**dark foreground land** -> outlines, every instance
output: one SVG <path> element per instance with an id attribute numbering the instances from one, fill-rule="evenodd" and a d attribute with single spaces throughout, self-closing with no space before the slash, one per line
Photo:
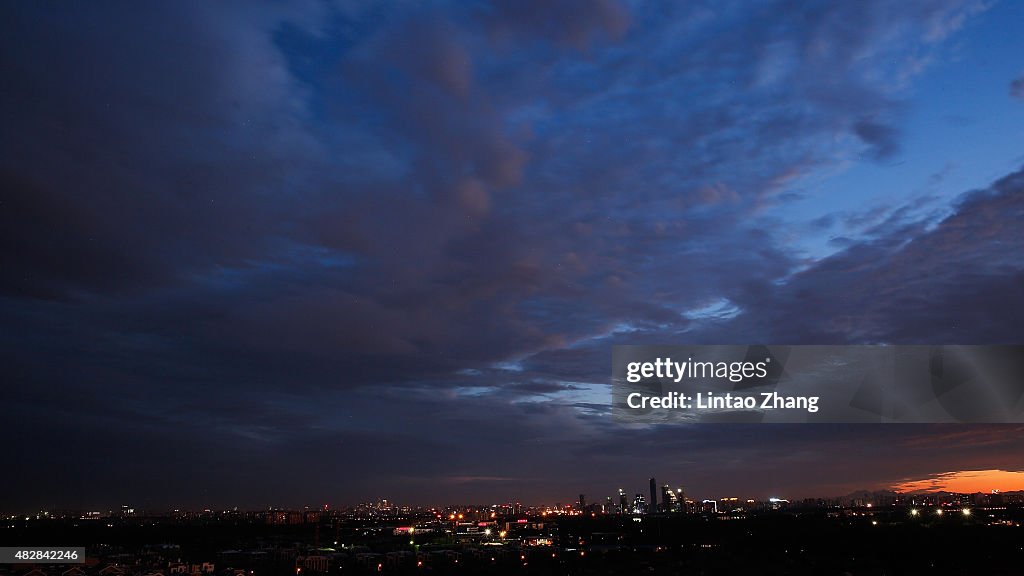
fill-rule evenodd
<path id="1" fill-rule="evenodd" d="M 0 575 L 126 576 L 188 574 L 236 576 L 341 574 L 578 575 L 629 574 L 895 575 L 904 574 L 965 575 L 1024 575 L 1024 531 L 1019 510 L 975 511 L 970 515 L 952 511 L 942 514 L 894 509 L 867 513 L 853 511 L 699 516 L 566 516 L 555 519 L 497 520 L 492 532 L 460 533 L 457 527 L 440 521 L 414 523 L 413 534 L 395 528 L 409 519 L 330 519 L 315 524 L 271 525 L 242 519 L 95 521 L 54 520 L 6 522 L 0 535 L 1 546 L 86 546 L 88 561 L 77 565 L 0 565 Z"/>

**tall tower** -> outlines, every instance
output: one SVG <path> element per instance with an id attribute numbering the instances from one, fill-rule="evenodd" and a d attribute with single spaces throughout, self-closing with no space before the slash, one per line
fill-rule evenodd
<path id="1" fill-rule="evenodd" d="M 650 503 L 648 507 L 648 513 L 654 513 L 658 511 L 657 487 L 655 478 L 651 477 L 649 482 L 650 494 Z"/>
<path id="2" fill-rule="evenodd" d="M 661 511 L 666 513 L 675 512 L 677 507 L 677 501 L 676 494 L 667 483 L 661 487 Z"/>
<path id="3" fill-rule="evenodd" d="M 619 513 L 624 514 L 628 513 L 628 506 L 627 497 L 624 489 L 620 488 L 619 491 Z"/>

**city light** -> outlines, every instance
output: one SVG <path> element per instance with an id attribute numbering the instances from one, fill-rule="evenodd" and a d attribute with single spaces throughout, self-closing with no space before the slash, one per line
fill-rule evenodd
<path id="1" fill-rule="evenodd" d="M 466 559 L 460 557 L 459 547 L 473 542 L 488 554 L 474 553 L 474 560 L 490 560 L 496 567 L 507 561 L 518 564 L 514 554 L 519 554 L 524 568 L 532 556 L 524 551 L 540 552 L 545 549 L 524 548 L 535 546 L 551 547 L 564 516 L 571 515 L 562 512 L 563 504 L 518 509 L 504 506 L 500 512 L 471 507 L 463 507 L 467 512 L 437 515 L 434 509 L 424 510 L 413 507 L 401 507 L 405 516 L 382 516 L 375 522 L 376 528 L 368 527 L 362 511 L 331 511 L 332 520 L 350 521 L 360 529 L 355 538 L 362 538 L 371 546 L 380 533 L 378 529 L 384 529 L 396 536 L 405 536 L 410 547 L 378 565 L 381 553 L 371 553 L 363 559 L 352 556 L 351 560 L 367 573 L 373 573 L 375 565 L 383 573 L 420 573 L 437 568 L 421 554 L 422 540 L 430 543 L 426 553 L 435 559 L 433 547 L 439 544 L 438 557 L 442 566 L 463 565 Z M 1020 522 L 1009 516 L 1015 508 L 991 506 L 985 499 L 969 500 L 970 495 L 955 494 L 950 497 L 914 501 L 901 510 L 917 523 L 934 511 L 933 523 L 951 531 L 978 532 L 986 526 L 1021 526 Z M 779 510 L 771 505 L 788 501 L 775 497 L 766 501 L 729 497 L 716 500 L 704 500 L 704 521 L 712 520 L 761 522 L 777 516 L 762 515 L 762 511 Z M 838 518 L 848 516 L 859 517 L 862 527 L 865 520 L 878 531 L 896 530 L 891 537 L 898 541 L 900 533 L 899 524 L 887 521 L 891 516 L 881 510 L 885 507 L 899 506 L 900 502 L 879 501 L 872 511 L 862 499 L 856 498 L 839 504 L 808 500 L 792 505 L 792 514 L 799 517 L 810 507 L 825 507 L 845 510 Z M 306 548 L 303 559 L 291 568 L 296 576 L 322 572 L 324 566 L 341 571 L 348 568 L 350 561 L 319 554 L 330 549 Z M 593 522 L 591 528 L 604 531 L 606 525 L 617 525 L 618 531 L 629 530 L 628 524 L 640 529 L 640 523 L 648 521 L 649 515 L 628 512 L 607 511 L 603 506 L 594 516 L 604 518 L 602 522 Z M 575 557 L 579 561 L 602 562 L 601 555 L 585 548 L 598 533 L 583 532 L 573 539 L 579 546 L 558 551 L 548 548 L 542 555 L 557 559 Z M 677 517 L 669 513 L 678 511 L 661 509 L 655 525 L 670 526 L 677 521 L 681 527 L 692 521 L 680 510 Z M 273 510 L 253 516 L 248 521 L 260 524 L 298 513 Z M 659 545 L 649 551 L 660 552 L 668 549 L 661 546 L 659 530 L 650 535 Z M 1003 496 L 1013 507 L 1024 500 L 1024 495 Z M 334 547 L 367 546 L 363 543 L 352 543 L 333 540 Z M 301 517 L 297 519 L 306 523 L 323 522 L 318 512 L 314 518 Z M 731 511 L 718 515 L 713 505 L 717 501 Z M 34 521 L 55 516 L 41 510 L 38 515 L 29 518 Z M 693 544 L 702 548 L 718 548 L 723 544 Z M 586 524 L 573 524 L 570 518 L 568 526 L 574 529 L 587 528 Z M 225 517 L 237 522 L 237 511 L 229 511 Z M 204 517 L 217 518 L 221 514 L 205 510 Z M 975 521 L 973 506 L 978 506 L 983 512 Z M 956 512 L 962 513 L 963 520 L 954 523 Z M 538 522 L 539 517 L 546 513 L 548 521 Z M 10 516 L 9 521 L 21 520 L 21 516 Z M 651 531 L 644 529 L 635 532 L 645 534 Z M 946 521 L 946 512 L 954 516 Z M 509 546 L 517 542 L 525 547 Z M 492 513 L 496 519 L 485 520 Z M 705 529 L 716 530 L 712 524 Z M 440 536 L 436 542 L 432 533 Z M 745 501 L 751 506 L 740 506 Z"/>

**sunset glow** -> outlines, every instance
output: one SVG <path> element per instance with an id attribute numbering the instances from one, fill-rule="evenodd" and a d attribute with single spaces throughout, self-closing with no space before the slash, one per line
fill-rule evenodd
<path id="1" fill-rule="evenodd" d="M 1024 490 L 1024 471 L 988 470 L 969 470 L 940 473 L 923 479 L 907 480 L 893 486 L 892 489 L 899 492 L 921 492 L 944 491 L 962 493 L 989 492 L 994 490 L 1003 491 Z"/>

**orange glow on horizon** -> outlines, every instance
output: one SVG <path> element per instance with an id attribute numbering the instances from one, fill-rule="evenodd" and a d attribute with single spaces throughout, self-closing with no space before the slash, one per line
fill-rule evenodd
<path id="1" fill-rule="evenodd" d="M 988 470 L 966 470 L 934 474 L 927 478 L 912 480 L 906 480 L 891 487 L 894 491 L 907 493 L 912 492 L 927 492 L 942 491 L 960 493 L 990 492 L 994 490 L 1002 492 L 1024 490 L 1024 471 Z"/>

